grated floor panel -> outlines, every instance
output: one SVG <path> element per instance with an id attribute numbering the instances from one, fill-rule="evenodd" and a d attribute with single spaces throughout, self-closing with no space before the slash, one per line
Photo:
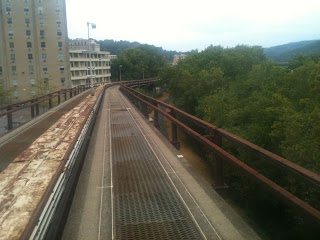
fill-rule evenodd
<path id="1" fill-rule="evenodd" d="M 197 227 L 191 218 L 186 208 L 177 194 L 153 152 L 135 123 L 119 95 L 112 97 L 113 101 L 110 106 L 112 145 L 113 175 L 114 194 L 115 234 L 116 239 L 200 239 L 202 238 Z"/>

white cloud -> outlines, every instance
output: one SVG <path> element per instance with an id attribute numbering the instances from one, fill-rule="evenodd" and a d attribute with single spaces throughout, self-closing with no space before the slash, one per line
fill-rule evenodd
<path id="1" fill-rule="evenodd" d="M 224 46 L 236 45 L 238 43 L 253 44 L 266 46 L 275 45 L 284 40 L 293 41 L 314 38 L 320 38 L 319 28 L 317 25 L 320 21 L 320 1 L 310 0 L 301 1 L 285 0 L 270 0 L 266 1 L 250 0 L 237 1 L 233 0 L 218 1 L 214 0 L 199 0 L 195 1 L 181 0 L 138 0 L 134 1 L 122 0 L 113 1 L 97 0 L 66 0 L 67 7 L 69 38 L 79 37 L 86 38 L 87 34 L 86 21 L 97 23 L 97 29 L 90 31 L 92 37 L 98 39 L 108 39 L 137 41 L 161 46 L 167 49 L 184 51 L 197 48 L 202 49 L 208 45 L 218 43 Z"/>

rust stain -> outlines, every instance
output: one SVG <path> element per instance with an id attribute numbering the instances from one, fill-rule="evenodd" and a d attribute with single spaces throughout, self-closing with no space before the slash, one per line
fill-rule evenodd
<path id="1" fill-rule="evenodd" d="M 88 96 L 72 110 L 64 114 L 58 121 L 36 140 L 8 166 L 5 170 L 0 173 L 0 239 L 19 239 L 25 228 L 27 227 L 34 212 L 51 182 L 58 169 L 67 157 L 66 154 L 71 152 L 72 145 L 82 129 L 81 128 L 91 112 L 103 88 L 102 86 L 97 88 L 94 96 Z"/>

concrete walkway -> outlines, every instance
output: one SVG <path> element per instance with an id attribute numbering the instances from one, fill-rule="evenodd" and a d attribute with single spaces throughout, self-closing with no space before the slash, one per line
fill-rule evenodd
<path id="1" fill-rule="evenodd" d="M 186 159 L 169 143 L 151 123 L 146 121 L 130 102 L 119 92 L 118 87 L 110 87 L 106 93 L 95 126 L 68 218 L 62 239 L 224 239 L 260 239 L 223 200 L 206 181 L 193 170 Z"/>

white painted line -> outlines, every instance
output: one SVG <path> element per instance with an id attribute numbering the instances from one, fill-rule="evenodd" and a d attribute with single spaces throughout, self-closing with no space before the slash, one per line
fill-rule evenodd
<path id="1" fill-rule="evenodd" d="M 104 132 L 103 145 L 103 149 L 104 149 L 102 161 L 103 161 L 102 167 L 103 169 L 102 173 L 101 186 L 101 190 L 100 207 L 99 223 L 99 227 L 98 240 L 100 240 L 101 230 L 102 213 L 103 203 L 103 194 L 104 178 L 104 170 L 105 154 L 106 137 L 106 131 L 107 125 L 106 127 L 107 121 L 105 121 L 104 126 Z"/>
<path id="2" fill-rule="evenodd" d="M 109 150 L 110 156 L 109 154 L 110 162 L 110 185 L 113 186 L 113 173 L 112 158 L 112 154 L 111 131 L 111 111 L 109 111 L 109 146 Z M 114 202 L 113 200 L 114 196 L 113 187 L 110 188 L 111 202 L 111 222 L 112 228 L 111 226 L 112 237 L 111 239 L 113 240 L 114 238 Z M 108 99 L 109 105 L 109 109 L 110 107 L 110 99 Z"/>
<path id="3" fill-rule="evenodd" d="M 183 158 L 183 155 L 177 155 L 178 158 Z"/>

